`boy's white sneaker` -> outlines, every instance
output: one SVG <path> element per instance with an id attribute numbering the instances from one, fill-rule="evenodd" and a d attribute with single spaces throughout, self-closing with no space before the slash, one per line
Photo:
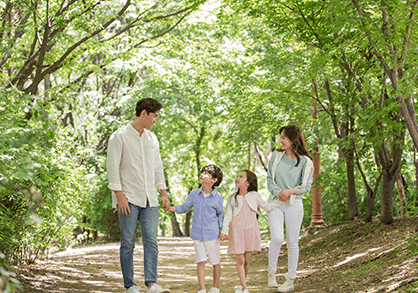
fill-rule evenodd
<path id="1" fill-rule="evenodd" d="M 242 293 L 243 291 L 242 292 L 242 287 L 240 284 L 235 291 L 235 293 Z"/>
<path id="2" fill-rule="evenodd" d="M 206 293 L 208 292 L 204 289 L 203 289 L 199 291 L 197 292 L 199 293 Z"/>
<path id="3" fill-rule="evenodd" d="M 277 281 L 276 280 L 275 271 L 268 271 L 268 287 L 272 288 L 274 287 L 278 287 Z"/>
<path id="4" fill-rule="evenodd" d="M 218 288 L 212 287 L 210 293 L 220 293 L 220 289 Z"/>
<path id="5" fill-rule="evenodd" d="M 140 289 L 141 288 L 135 285 L 133 286 L 132 286 L 126 290 L 126 293 L 140 293 L 139 291 Z"/>
<path id="6" fill-rule="evenodd" d="M 294 279 L 290 278 L 290 277 L 287 273 L 286 275 L 286 281 L 276 290 L 279 292 L 290 292 L 294 290 Z"/>
<path id="7" fill-rule="evenodd" d="M 150 293 L 169 293 L 172 292 L 168 289 L 163 289 L 160 285 L 156 284 L 152 285 L 154 286 L 149 287 L 147 291 L 145 292 Z"/>

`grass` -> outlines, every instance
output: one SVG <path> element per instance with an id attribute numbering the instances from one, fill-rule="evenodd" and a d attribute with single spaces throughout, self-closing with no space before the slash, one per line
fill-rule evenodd
<path id="1" fill-rule="evenodd" d="M 299 243 L 300 253 L 298 272 L 298 278 L 296 283 L 295 292 L 418 292 L 418 254 L 413 252 L 407 239 L 416 235 L 415 229 L 418 219 L 411 217 L 398 219 L 391 225 L 383 225 L 378 220 L 370 223 L 354 222 L 334 225 L 324 228 L 315 229 L 301 238 Z M 285 273 L 287 269 L 287 256 L 286 245 L 284 245 L 279 259 L 279 266 L 285 270 L 277 273 Z M 260 261 L 267 261 L 267 253 L 263 252 L 256 256 L 265 259 Z"/>

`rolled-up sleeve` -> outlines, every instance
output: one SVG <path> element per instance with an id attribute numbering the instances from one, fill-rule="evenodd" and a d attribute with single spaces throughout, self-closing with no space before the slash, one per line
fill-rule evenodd
<path id="1" fill-rule="evenodd" d="M 107 159 L 106 163 L 108 179 L 109 183 L 108 188 L 113 191 L 122 191 L 122 186 L 120 176 L 120 167 L 123 150 L 122 146 L 122 142 L 120 140 L 117 135 L 114 134 L 110 137 L 109 141 L 107 153 Z"/>
<path id="2" fill-rule="evenodd" d="M 296 191 L 297 190 L 296 194 L 301 195 L 308 193 L 311 189 L 311 186 L 313 182 L 313 171 L 312 167 L 310 170 L 305 170 L 307 167 L 306 163 L 305 165 L 302 172 L 301 171 L 301 176 L 299 182 L 299 186 L 296 187 Z M 303 186 L 303 177 L 305 172 L 309 172 L 309 176 L 308 174 L 306 185 Z"/>
<path id="3" fill-rule="evenodd" d="M 217 206 L 217 213 L 218 223 L 219 229 L 222 229 L 223 227 L 224 212 L 223 201 L 223 197 L 220 197 L 220 199 Z"/>
<path id="4" fill-rule="evenodd" d="M 166 189 L 165 179 L 162 161 L 159 150 L 159 144 L 157 140 L 158 147 L 156 148 L 155 155 L 155 160 L 156 164 L 155 169 L 155 181 L 157 189 L 161 190 Z"/>
<path id="5" fill-rule="evenodd" d="M 275 196 L 277 196 L 281 190 L 279 189 L 273 180 L 272 167 L 274 162 L 277 155 L 277 154 L 278 153 L 274 152 L 269 161 L 268 167 L 267 178 L 267 187 L 269 191 L 270 192 Z"/>
<path id="6" fill-rule="evenodd" d="M 231 200 L 232 196 L 230 196 L 227 201 L 227 205 L 226 210 L 224 216 L 222 232 L 220 233 L 228 235 L 229 231 L 229 227 L 231 220 L 232 222 L 233 213 L 231 204 Z"/>
<path id="7" fill-rule="evenodd" d="M 178 214 L 187 213 L 194 205 L 194 201 L 195 195 L 193 190 L 188 196 L 184 204 L 180 205 L 176 205 L 176 210 Z"/>

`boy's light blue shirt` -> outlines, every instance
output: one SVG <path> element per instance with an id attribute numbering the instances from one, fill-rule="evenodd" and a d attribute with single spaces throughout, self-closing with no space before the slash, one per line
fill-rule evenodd
<path id="1" fill-rule="evenodd" d="M 212 192 L 205 198 L 204 194 L 201 187 L 190 192 L 184 204 L 175 206 L 178 214 L 187 213 L 193 206 L 194 210 L 192 229 L 190 237 L 194 240 L 203 241 L 214 240 L 219 238 L 221 227 L 222 229 L 224 215 L 223 198 L 215 187 Z"/>

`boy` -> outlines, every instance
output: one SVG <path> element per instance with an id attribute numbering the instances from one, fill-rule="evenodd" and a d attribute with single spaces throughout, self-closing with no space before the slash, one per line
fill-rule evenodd
<path id="1" fill-rule="evenodd" d="M 215 165 L 211 164 L 202 168 L 199 178 L 199 183 L 203 186 L 192 191 L 188 196 L 184 204 L 165 208 L 166 211 L 181 213 L 187 213 L 193 206 L 194 210 L 192 229 L 190 237 L 194 240 L 197 268 L 198 279 L 200 287 L 199 293 L 206 293 L 205 286 L 205 274 L 206 254 L 208 255 L 210 263 L 213 265 L 213 286 L 209 293 L 220 293 L 219 284 L 221 272 L 220 261 L 220 242 L 219 238 L 222 227 L 224 213 L 223 202 L 223 198 L 216 189 L 215 187 L 220 185 L 223 175 L 221 170 Z"/>

